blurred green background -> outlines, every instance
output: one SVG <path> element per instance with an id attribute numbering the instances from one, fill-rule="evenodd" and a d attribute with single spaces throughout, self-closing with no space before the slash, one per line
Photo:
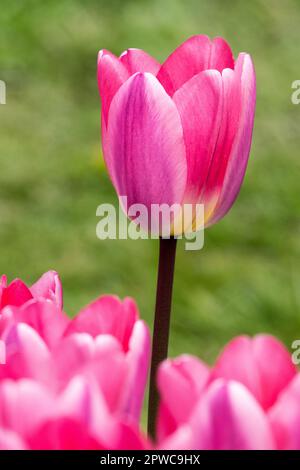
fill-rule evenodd
<path id="1" fill-rule="evenodd" d="M 152 326 L 156 279 L 157 241 L 101 241 L 96 238 L 96 207 L 103 202 L 118 202 L 103 163 L 100 145 L 100 107 L 96 79 L 96 57 L 99 49 L 106 48 L 118 54 L 128 47 L 142 48 L 162 60 L 184 39 L 196 33 L 225 36 L 235 52 L 246 51 L 252 54 L 257 72 L 258 94 L 254 139 L 247 175 L 237 202 L 223 221 L 206 231 L 204 250 L 197 252 L 185 252 L 183 242 L 179 243 L 176 271 L 170 354 L 194 353 L 211 362 L 220 348 L 233 336 L 242 333 L 253 334 L 264 331 L 277 335 L 290 347 L 292 341 L 300 336 L 300 238 L 299 202 L 300 188 L 300 107 L 291 103 L 291 83 L 300 77 L 300 2 L 295 0 L 280 1 L 246 0 L 134 0 L 84 1 L 65 0 L 23 1 L 1 1 L 0 24 L 0 78 L 7 83 L 7 104 L 0 107 L 0 269 L 11 278 L 20 277 L 30 284 L 48 269 L 57 269 L 63 280 L 66 311 L 71 315 L 102 292 L 133 296 L 137 301 L 142 317 Z"/>

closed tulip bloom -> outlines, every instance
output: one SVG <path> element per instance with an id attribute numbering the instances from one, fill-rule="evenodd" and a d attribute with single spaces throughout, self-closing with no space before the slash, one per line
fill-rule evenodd
<path id="1" fill-rule="evenodd" d="M 215 223 L 225 215 L 236 199 L 245 173 L 251 144 L 255 105 L 255 74 L 252 61 L 248 54 L 240 53 L 235 61 L 230 48 L 223 38 L 216 38 L 212 41 L 206 36 L 199 35 L 190 38 L 175 50 L 162 65 L 142 50 L 128 49 L 118 58 L 107 50 L 100 51 L 98 62 L 98 80 L 102 106 L 102 143 L 104 156 L 112 182 L 119 196 L 126 196 L 128 207 L 137 203 L 145 205 L 150 212 L 151 204 L 200 204 L 204 204 L 205 214 L 205 227 Z M 173 223 L 173 232 L 178 231 Z"/>

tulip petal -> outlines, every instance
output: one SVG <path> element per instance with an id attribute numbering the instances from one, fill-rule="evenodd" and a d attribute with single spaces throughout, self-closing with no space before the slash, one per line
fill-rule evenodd
<path id="1" fill-rule="evenodd" d="M 104 119 L 104 123 L 107 124 L 107 119 L 110 105 L 113 98 L 115 94 L 121 85 L 126 81 L 129 76 L 129 73 L 127 69 L 115 55 L 110 52 L 106 50 L 101 50 L 98 55 L 98 67 L 97 71 L 98 77 L 98 83 L 99 91 L 102 103 L 102 115 Z"/>
<path id="2" fill-rule="evenodd" d="M 218 71 L 212 70 L 202 72 L 191 79 L 175 92 L 173 99 L 180 114 L 183 128 L 187 159 L 188 169 L 186 192 L 184 198 L 186 202 L 192 202 L 197 201 L 207 177 L 208 172 L 215 148 L 220 126 L 221 118 L 222 96 L 222 82 L 221 75 Z"/>
<path id="3" fill-rule="evenodd" d="M 206 35 L 197 35 L 188 39 L 175 50 L 166 60 L 162 65 L 157 75 L 158 80 L 160 81 L 170 96 L 187 81 L 194 76 L 207 69 L 215 69 L 221 72 L 225 68 L 234 68 L 234 63 L 231 50 L 228 44 L 222 38 L 217 38 L 212 42 Z"/>
<path id="4" fill-rule="evenodd" d="M 128 50 L 124 51 L 121 55 L 119 59 L 121 63 L 125 66 L 128 71 L 130 75 L 132 75 L 137 72 L 148 72 L 156 75 L 160 68 L 160 63 L 155 59 L 151 56 L 142 50 L 134 48 L 129 48 Z"/>
<path id="5" fill-rule="evenodd" d="M 124 391 L 124 385 L 128 370 L 128 365 L 121 345 L 113 336 L 101 334 L 95 338 L 86 333 L 73 333 L 63 339 L 60 343 L 54 354 L 53 361 L 56 366 L 58 379 L 60 384 L 66 384 L 75 375 L 80 374 L 88 379 L 96 380 L 111 412 L 119 411 L 121 398 L 120 397 Z M 110 371 L 114 371 L 113 375 Z"/>
<path id="6" fill-rule="evenodd" d="M 267 335 L 258 335 L 253 339 L 243 336 L 237 338 L 230 342 L 224 350 L 217 362 L 212 374 L 212 378 L 219 377 L 236 380 L 242 383 L 249 389 L 259 402 L 264 409 L 268 409 L 276 400 L 281 391 L 285 388 L 296 374 L 296 369 L 292 362 L 288 352 L 279 341 L 272 337 Z M 273 363 L 276 363 L 276 368 L 269 366 Z"/>
<path id="7" fill-rule="evenodd" d="M 195 75 L 208 68 L 211 48 L 211 41 L 206 35 L 198 35 L 190 38 L 178 47 L 166 60 L 162 65 L 157 75 L 158 80 L 161 82 L 167 92 L 170 96 L 187 81 Z"/>
<path id="8" fill-rule="evenodd" d="M 136 203 L 145 205 L 148 211 L 151 210 L 151 204 L 160 204 L 165 203 L 169 205 L 181 202 L 185 188 L 187 168 L 183 138 L 183 132 L 179 114 L 174 103 L 154 76 L 148 73 L 143 74 L 139 73 L 132 76 L 119 90 L 112 101 L 109 114 L 108 127 L 109 157 L 112 180 L 119 195 L 127 197 L 128 207 Z"/>
<path id="9" fill-rule="evenodd" d="M 297 373 L 297 368 L 292 362 L 290 352 L 275 338 L 269 335 L 261 335 L 256 336 L 253 340 L 253 354 L 259 371 L 260 377 L 261 394 L 262 398 L 260 403 L 265 410 L 274 404 L 282 391 L 289 385 Z M 269 365 L 273 363 L 276 364 L 276 368 Z"/>
<path id="10" fill-rule="evenodd" d="M 74 333 L 63 338 L 53 352 L 53 362 L 56 366 L 56 374 L 60 383 L 66 383 L 75 375 L 82 373 L 87 364 L 89 364 L 93 357 L 95 348 L 94 339 L 93 337 L 86 333 Z"/>
<path id="11" fill-rule="evenodd" d="M 3 292 L 7 287 L 7 277 L 6 275 L 2 275 L 0 278 L 0 308 L 2 308 L 2 298 Z"/>
<path id="12" fill-rule="evenodd" d="M 235 72 L 230 69 L 226 69 L 222 72 L 223 92 L 223 100 L 221 122 L 218 137 L 210 165 L 202 191 L 201 198 L 201 202 L 205 204 L 206 214 L 206 221 L 212 218 L 213 214 L 221 193 L 225 175 L 232 148 L 235 137 L 237 133 L 241 107 L 239 88 L 236 82 Z"/>
<path id="13" fill-rule="evenodd" d="M 22 379 L 17 381 L 5 380 L 0 383 L 0 426 L 14 431 L 21 435 L 24 439 L 33 433 L 36 428 L 46 419 L 55 413 L 56 407 L 56 402 L 50 394 L 47 389 L 37 382 L 29 379 Z"/>
<path id="14" fill-rule="evenodd" d="M 150 335 L 147 325 L 142 321 L 140 320 L 135 323 L 129 345 L 129 350 L 127 354 L 128 373 L 123 387 L 123 391 L 120 403 L 120 410 L 126 416 L 133 419 L 138 423 L 141 413 L 145 390 L 147 381 L 150 357 L 151 344 L 150 343 Z"/>
<path id="15" fill-rule="evenodd" d="M 31 449 L 36 450 L 104 450 L 103 446 L 87 431 L 85 423 L 81 423 L 71 418 L 65 417 L 54 419 L 45 422 L 29 439 Z"/>
<path id="16" fill-rule="evenodd" d="M 1 308 L 8 305 L 13 306 L 20 306 L 33 298 L 33 297 L 29 289 L 24 282 L 19 279 L 16 279 L 10 283 L 7 287 L 2 290 Z"/>
<path id="17" fill-rule="evenodd" d="M 106 421 L 111 420 L 105 401 L 101 392 L 96 386 L 93 380 L 89 380 L 82 376 L 78 375 L 73 377 L 61 394 L 57 403 L 57 416 L 64 416 L 76 419 L 81 422 L 84 423 L 89 430 L 97 429 L 97 432 L 104 432 L 105 429 Z M 101 416 L 101 420 L 97 424 L 97 417 Z"/>
<path id="18" fill-rule="evenodd" d="M 16 307 L 7 306 L 2 309 L 0 309 L 0 338 L 6 337 L 5 336 L 6 332 L 15 322 L 16 312 L 18 312 L 18 308 Z"/>
<path id="19" fill-rule="evenodd" d="M 300 374 L 297 375 L 286 389 L 282 393 L 275 404 L 271 409 L 269 413 L 269 417 L 274 435 L 277 443 L 277 448 L 280 450 L 300 450 Z"/>
<path id="20" fill-rule="evenodd" d="M 160 440 L 158 447 L 159 450 L 196 450 L 195 444 L 195 440 L 193 431 L 189 425 L 182 425 L 175 430 L 171 435 L 171 433 L 164 439 Z"/>
<path id="21" fill-rule="evenodd" d="M 99 335 L 95 340 L 95 350 L 94 359 L 90 365 L 90 369 L 91 373 L 95 378 L 102 392 L 107 404 L 109 410 L 113 413 L 123 414 L 122 401 L 122 397 L 127 386 L 126 379 L 134 367 L 134 364 L 129 363 L 126 359 L 128 353 L 124 353 L 122 346 L 114 337 L 107 335 Z M 136 385 L 138 388 L 138 377 L 136 380 Z M 114 371 L 113 375 L 110 371 Z"/>
<path id="22" fill-rule="evenodd" d="M 158 372 L 158 388 L 160 392 L 161 400 L 158 423 L 158 435 L 159 439 L 163 439 L 166 435 L 171 433 L 180 425 L 187 421 L 190 415 L 207 383 L 209 376 L 209 369 L 204 363 L 197 358 L 187 355 L 183 355 L 173 360 L 169 359 L 164 361 L 161 365 Z"/>
<path id="23" fill-rule="evenodd" d="M 26 450 L 27 446 L 26 445 L 18 434 L 12 431 L 5 429 L 1 429 L 0 427 L 0 451 L 5 450 Z"/>
<path id="24" fill-rule="evenodd" d="M 122 302 L 118 297 L 110 295 L 105 295 L 96 300 L 80 311 L 79 313 L 71 322 L 65 333 L 67 335 L 78 332 L 88 333 L 94 337 L 98 336 L 100 334 L 109 334 L 117 338 L 126 352 L 134 324 L 138 318 L 138 310 L 134 301 L 130 298 L 126 298 Z"/>
<path id="25" fill-rule="evenodd" d="M 71 380 L 59 398 L 57 405 L 57 416 L 63 416 L 74 419 L 84 424 L 89 433 L 101 442 L 106 442 L 110 443 L 115 437 L 117 421 L 109 411 L 104 397 L 102 392 L 92 377 L 88 378 L 78 375 Z"/>
<path id="26" fill-rule="evenodd" d="M 34 298 L 41 298 L 50 300 L 56 303 L 59 308 L 62 308 L 63 304 L 63 298 L 62 287 L 60 279 L 58 274 L 54 271 L 49 271 L 42 275 L 40 279 L 35 283 L 31 286 L 30 290 Z"/>
<path id="27" fill-rule="evenodd" d="M 124 423 L 120 422 L 115 428 L 115 433 L 114 437 L 108 447 L 106 447 L 107 449 L 122 450 L 142 450 L 151 449 L 150 443 L 147 440 L 135 425 L 130 423 Z"/>
<path id="28" fill-rule="evenodd" d="M 274 448 L 274 444 L 270 426 L 267 419 L 259 405 L 253 397 L 242 384 L 233 381 L 227 382 L 220 380 L 216 380 L 209 388 L 201 400 L 197 408 L 194 412 L 190 423 L 195 441 L 193 448 L 208 450 L 258 450 L 263 449 L 268 450 Z"/>
<path id="29" fill-rule="evenodd" d="M 0 379 L 7 378 L 17 379 L 24 378 L 34 378 L 40 380 L 44 378 L 49 378 L 50 374 L 50 353 L 45 343 L 34 329 L 24 323 L 20 323 L 15 325 L 10 329 L 5 338 L 6 350 L 6 363 L 0 367 Z"/>
<path id="30" fill-rule="evenodd" d="M 28 324 L 30 326 L 35 329 L 48 346 L 53 347 L 60 339 L 70 321 L 68 317 L 52 302 L 45 300 L 32 300 L 20 308 L 16 313 L 16 321 Z"/>
<path id="31" fill-rule="evenodd" d="M 210 57 L 209 66 L 208 68 L 217 70 L 221 72 L 226 68 L 234 69 L 234 58 L 230 47 L 228 43 L 224 39 L 220 37 L 216 37 L 212 42 L 211 52 Z"/>
<path id="32" fill-rule="evenodd" d="M 211 167 L 211 171 L 206 186 L 206 200 L 217 191 L 218 197 L 209 225 L 215 223 L 223 217 L 228 211 L 234 202 L 239 192 L 245 173 L 249 155 L 252 137 L 255 108 L 256 93 L 254 68 L 250 56 L 246 54 L 240 54 L 236 63 L 234 72 L 227 69 L 223 70 L 224 96 L 224 108 L 220 133 L 216 150 Z"/>

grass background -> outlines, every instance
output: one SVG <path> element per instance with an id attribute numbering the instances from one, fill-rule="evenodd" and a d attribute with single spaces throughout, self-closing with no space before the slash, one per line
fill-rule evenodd
<path id="1" fill-rule="evenodd" d="M 90 0 L 28 1 L 6 0 L 1 2 L 0 23 L 0 78 L 7 83 L 7 104 L 0 107 L 0 270 L 11 278 L 20 277 L 30 284 L 43 272 L 52 268 L 59 272 L 63 280 L 66 311 L 71 315 L 102 292 L 133 296 L 137 300 L 142 317 L 152 325 L 156 277 L 157 245 L 156 241 L 99 241 L 96 237 L 96 207 L 103 202 L 118 202 L 105 170 L 100 148 L 100 107 L 96 81 L 96 57 L 99 49 L 107 48 L 118 54 L 128 47 L 140 47 L 162 60 L 184 39 L 196 33 L 225 36 L 235 52 L 246 51 L 252 53 L 257 73 L 258 95 L 254 139 L 247 175 L 238 200 L 226 218 L 206 232 L 204 250 L 197 252 L 185 252 L 183 242 L 179 243 L 176 273 L 170 354 L 194 353 L 211 362 L 218 351 L 232 336 L 243 333 L 252 334 L 264 331 L 277 335 L 290 347 L 293 340 L 300 337 L 300 223 L 299 219 L 300 171 L 299 146 L 300 107 L 291 104 L 291 82 L 300 78 L 300 2 L 295 0 L 251 0 L 197 0 Z"/>

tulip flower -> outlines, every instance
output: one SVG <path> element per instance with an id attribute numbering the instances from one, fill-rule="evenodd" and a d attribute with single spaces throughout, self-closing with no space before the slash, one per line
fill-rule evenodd
<path id="1" fill-rule="evenodd" d="M 247 53 L 240 53 L 235 60 L 227 42 L 221 38 L 215 38 L 212 42 L 207 36 L 199 35 L 190 38 L 181 45 L 161 64 L 145 52 L 138 49 L 128 49 L 118 57 L 106 50 L 100 51 L 98 58 L 98 83 L 102 106 L 102 143 L 104 158 L 113 184 L 122 201 L 126 196 L 126 202 L 122 208 L 143 228 L 161 236 L 152 353 L 149 410 L 149 430 L 153 436 L 158 398 L 155 382 L 158 363 L 167 357 L 173 278 L 176 247 L 176 237 L 214 224 L 228 212 L 238 195 L 246 169 L 252 137 L 256 96 L 255 73 L 251 58 Z M 154 220 L 152 209 L 154 205 L 161 208 L 163 204 L 169 208 L 169 217 Z M 146 214 L 136 220 L 129 209 L 138 204 L 146 208 Z M 204 205 L 204 220 L 200 220 L 202 213 L 199 209 L 199 204 Z M 187 204 L 193 208 L 187 213 L 185 209 Z M 165 234 L 172 236 L 168 241 Z"/>
<path id="2" fill-rule="evenodd" d="M 50 300 L 45 276 L 29 292 L 37 295 L 23 303 L 25 289 L 14 289 L 11 303 L 0 309 L 0 339 L 4 342 L 6 351 L 6 363 L 0 366 L 0 449 L 138 449 L 149 445 L 139 430 L 139 420 L 147 378 L 150 349 L 150 340 L 148 328 L 140 319 L 136 304 L 129 297 L 121 301 L 118 297 L 107 295 L 99 298 L 83 309 L 71 321 L 55 301 Z M 17 282 L 23 287 L 22 280 Z"/>
<path id="3" fill-rule="evenodd" d="M 28 379 L 22 379 L 18 381 L 5 380 L 0 382 L 0 398 L 1 402 L 0 415 L 0 450 L 20 450 L 31 449 L 35 450 L 106 449 L 144 449 L 146 441 L 132 423 L 123 422 L 115 417 L 110 413 L 97 388 L 91 381 L 79 376 L 73 378 L 67 386 L 61 392 L 55 393 L 36 381 Z"/>
<path id="4" fill-rule="evenodd" d="M 119 58 L 105 50 L 100 51 L 98 61 L 98 80 L 102 106 L 102 142 L 104 156 L 110 176 L 118 195 L 127 197 L 129 206 L 137 203 L 143 204 L 150 210 L 152 204 L 168 204 L 203 203 L 205 207 L 205 226 L 212 225 L 226 214 L 236 199 L 246 170 L 252 134 L 255 104 L 255 74 L 250 56 L 242 52 L 235 61 L 230 48 L 224 39 L 218 37 L 212 41 L 206 36 L 200 35 L 190 38 L 181 45 L 161 64 L 142 50 L 130 49 L 122 53 Z"/>
<path id="5" fill-rule="evenodd" d="M 7 286 L 7 279 L 4 274 L 0 279 L 0 309 L 1 309 L 8 305 L 13 306 L 20 306 L 33 299 L 47 299 L 57 304 L 59 308 L 62 308 L 63 300 L 61 282 L 58 274 L 54 271 L 49 271 L 42 275 L 40 279 L 29 288 L 21 279 L 16 279 Z"/>
<path id="6" fill-rule="evenodd" d="M 258 335 L 252 339 L 242 336 L 233 340 L 227 345 L 212 369 L 196 358 L 186 355 L 173 360 L 167 360 L 160 366 L 158 380 L 161 397 L 157 427 L 157 436 L 158 446 L 163 449 L 229 449 L 233 450 L 244 449 L 300 449 L 299 429 L 300 417 L 300 376 L 292 362 L 289 353 L 279 341 L 269 335 Z"/>

